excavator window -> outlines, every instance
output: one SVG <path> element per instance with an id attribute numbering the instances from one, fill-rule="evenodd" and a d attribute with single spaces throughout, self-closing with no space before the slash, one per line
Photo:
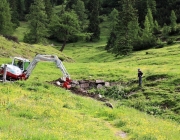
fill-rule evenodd
<path id="1" fill-rule="evenodd" d="M 13 65 L 18 66 L 22 71 L 23 69 L 23 61 L 22 60 L 14 59 L 14 61 Z"/>
<path id="2" fill-rule="evenodd" d="M 26 70 L 30 63 L 31 62 L 24 62 L 24 70 Z"/>
<path id="3" fill-rule="evenodd" d="M 18 67 L 23 70 L 23 61 L 19 60 L 17 64 Z"/>

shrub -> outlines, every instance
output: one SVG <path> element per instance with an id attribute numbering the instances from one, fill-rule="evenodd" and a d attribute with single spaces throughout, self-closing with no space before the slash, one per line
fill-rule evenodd
<path id="1" fill-rule="evenodd" d="M 167 45 L 172 45 L 174 43 L 173 39 L 168 39 L 167 41 Z"/>
<path id="2" fill-rule="evenodd" d="M 11 40 L 17 43 L 19 43 L 18 38 L 15 36 L 8 35 L 4 35 L 2 36 L 9 40 Z"/>
<path id="3" fill-rule="evenodd" d="M 152 37 L 147 38 L 143 37 L 145 38 L 140 38 L 137 40 L 133 42 L 133 50 L 136 51 L 144 50 L 149 49 L 155 46 L 156 46 L 157 42 L 156 44 L 156 39 L 153 35 Z"/>
<path id="4" fill-rule="evenodd" d="M 127 98 L 128 93 L 127 95 L 127 89 L 123 88 L 125 87 L 119 86 L 112 86 L 114 87 L 109 87 L 105 89 L 99 89 L 97 92 L 105 96 L 106 96 L 116 99 L 120 99 Z"/>

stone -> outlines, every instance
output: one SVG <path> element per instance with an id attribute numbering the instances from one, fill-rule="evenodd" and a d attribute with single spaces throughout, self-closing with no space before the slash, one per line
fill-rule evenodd
<path id="1" fill-rule="evenodd" d="M 59 86 L 62 84 L 58 81 L 56 81 L 56 85 Z"/>
<path id="2" fill-rule="evenodd" d="M 84 83 L 79 85 L 81 86 L 79 87 L 84 88 L 89 88 L 89 83 Z"/>
<path id="3" fill-rule="evenodd" d="M 105 82 L 105 87 L 109 87 L 110 85 L 110 83 L 109 82 Z"/>
<path id="4" fill-rule="evenodd" d="M 96 82 L 95 80 L 96 84 L 104 84 L 105 83 L 104 80 L 96 80 Z"/>
<path id="5" fill-rule="evenodd" d="M 103 85 L 102 84 L 98 84 L 97 87 L 97 89 L 103 88 Z"/>

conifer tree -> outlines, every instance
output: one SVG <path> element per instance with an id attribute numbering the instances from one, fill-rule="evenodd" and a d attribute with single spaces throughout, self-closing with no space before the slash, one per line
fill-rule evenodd
<path id="1" fill-rule="evenodd" d="M 76 4 L 72 6 L 77 15 L 78 15 L 80 23 L 80 26 L 83 32 L 85 30 L 87 22 L 87 16 L 85 6 L 83 1 L 81 0 L 77 0 L 77 3 Z"/>
<path id="2" fill-rule="evenodd" d="M 156 45 L 156 39 L 154 35 L 153 36 L 153 31 L 152 27 L 151 23 L 152 24 L 150 20 L 152 19 L 150 17 L 149 19 L 148 13 L 145 18 L 144 24 L 144 28 L 142 34 L 142 42 L 140 42 L 144 45 L 141 46 L 141 50 L 150 48 Z"/>
<path id="3" fill-rule="evenodd" d="M 25 14 L 27 14 L 27 11 L 25 6 L 27 5 L 25 5 L 27 0 L 17 0 L 17 10 L 19 18 L 17 18 L 21 21 L 24 21 L 25 19 Z M 29 10 L 30 5 L 28 8 L 28 12 Z M 27 1 L 29 2 L 32 0 Z"/>
<path id="4" fill-rule="evenodd" d="M 144 24 L 144 28 L 143 35 L 148 37 L 149 36 L 153 35 L 152 34 L 152 30 L 151 23 L 148 17 L 148 15 L 146 15 Z"/>
<path id="5" fill-rule="evenodd" d="M 119 15 L 119 19 L 117 27 L 118 32 L 117 37 L 117 41 L 116 39 L 115 45 L 113 49 L 113 53 L 117 54 L 116 55 L 116 56 L 121 55 L 126 55 L 130 54 L 133 49 L 132 43 L 132 35 L 130 35 L 131 30 L 135 30 L 131 28 L 129 28 L 129 24 L 137 19 L 137 10 L 133 7 L 134 3 L 134 0 L 122 0 L 122 11 L 120 11 Z"/>
<path id="6" fill-rule="evenodd" d="M 177 18 L 175 13 L 173 9 L 171 12 L 171 14 L 170 18 L 171 24 L 170 24 L 172 31 L 176 31 L 177 29 L 177 21 L 176 23 Z"/>
<path id="7" fill-rule="evenodd" d="M 47 15 L 45 10 L 44 1 L 42 0 L 35 0 L 33 4 L 32 4 L 30 8 L 30 12 L 27 16 L 27 18 L 29 25 L 29 33 L 26 34 L 24 38 L 25 43 L 26 42 L 33 43 L 38 43 L 43 42 L 48 35 L 47 32 Z"/>
<path id="8" fill-rule="evenodd" d="M 51 1 L 49 0 L 44 0 L 46 13 L 47 15 L 48 20 L 50 21 L 52 14 L 53 11 Z"/>
<path id="9" fill-rule="evenodd" d="M 148 19 L 149 24 L 150 24 L 148 28 L 149 28 L 149 32 L 152 32 L 153 33 L 154 26 L 154 22 L 152 12 L 150 8 L 148 8 L 147 15 L 146 16 Z M 146 18 L 145 21 L 147 20 Z"/>
<path id="10" fill-rule="evenodd" d="M 0 3 L 0 34 L 6 35 L 10 35 L 13 31 L 13 25 L 11 21 L 11 16 L 9 2 L 8 4 L 7 0 L 1 0 Z"/>
<path id="11" fill-rule="evenodd" d="M 154 0 L 147 0 L 147 9 L 151 9 L 152 15 L 155 16 L 157 12 L 156 5 L 156 1 Z"/>
<path id="12" fill-rule="evenodd" d="M 89 40 L 90 41 L 96 41 L 100 40 L 100 29 L 99 25 L 100 23 L 99 18 L 100 4 L 100 0 L 90 0 L 88 4 L 89 16 L 89 25 L 87 31 L 90 33 L 92 33 L 92 35 Z"/>
<path id="13" fill-rule="evenodd" d="M 25 13 L 25 14 L 29 14 L 31 5 L 35 2 L 33 1 L 37 1 L 36 0 L 19 0 L 22 5 L 23 1 L 24 1 Z"/>
<path id="14" fill-rule="evenodd" d="M 51 34 L 52 35 L 59 41 L 62 41 L 63 43 L 61 49 L 60 47 L 60 51 L 63 51 L 67 42 L 69 41 L 70 37 L 72 37 L 74 35 L 78 35 L 80 32 L 80 30 L 78 18 L 77 14 L 73 11 L 65 11 L 65 12 L 58 15 L 56 14 L 54 14 L 52 18 L 50 24 L 50 28 L 49 26 Z"/>
<path id="15" fill-rule="evenodd" d="M 112 51 L 113 48 L 115 44 L 117 32 L 116 33 L 116 28 L 118 21 L 118 10 L 114 9 L 113 9 L 109 15 L 109 19 L 108 20 L 110 24 L 110 35 L 107 42 L 105 49 L 108 51 Z"/>
<path id="16" fill-rule="evenodd" d="M 9 4 L 10 4 L 11 12 L 11 20 L 14 25 L 14 28 L 16 28 L 20 25 L 19 20 L 19 15 L 17 9 L 17 3 L 18 5 L 17 0 L 8 0 Z"/>
<path id="17" fill-rule="evenodd" d="M 170 27 L 166 25 L 168 24 L 164 23 L 162 30 L 162 34 L 165 40 L 166 39 L 168 38 L 169 34 L 171 31 Z"/>
<path id="18" fill-rule="evenodd" d="M 77 4 L 77 0 L 68 0 L 65 8 L 66 10 L 70 10 L 74 8 L 72 7 Z"/>

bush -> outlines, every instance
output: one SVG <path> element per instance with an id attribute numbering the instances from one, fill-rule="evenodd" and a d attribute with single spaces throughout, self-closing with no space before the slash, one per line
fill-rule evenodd
<path id="1" fill-rule="evenodd" d="M 168 39 L 167 41 L 167 45 L 171 45 L 174 44 L 174 43 L 173 39 Z"/>
<path id="2" fill-rule="evenodd" d="M 34 37 L 35 36 L 29 33 L 26 33 L 24 36 L 23 42 L 24 41 L 26 43 L 36 43 L 36 38 Z"/>
<path id="3" fill-rule="evenodd" d="M 164 44 L 160 43 L 162 44 L 158 44 L 154 47 L 157 48 L 163 48 L 164 46 Z"/>
<path id="4" fill-rule="evenodd" d="M 136 51 L 144 50 L 149 49 L 155 46 L 156 46 L 157 42 L 156 43 L 156 39 L 153 35 L 152 37 L 147 38 L 143 37 L 145 38 L 140 38 L 133 42 L 133 50 Z"/>
<path id="5" fill-rule="evenodd" d="M 109 98 L 120 99 L 127 98 L 128 92 L 127 94 L 127 89 L 123 88 L 125 87 L 119 86 L 112 86 L 114 87 L 109 87 L 105 89 L 100 89 L 97 91 L 98 93 L 103 95 L 106 96 L 111 97 Z"/>

